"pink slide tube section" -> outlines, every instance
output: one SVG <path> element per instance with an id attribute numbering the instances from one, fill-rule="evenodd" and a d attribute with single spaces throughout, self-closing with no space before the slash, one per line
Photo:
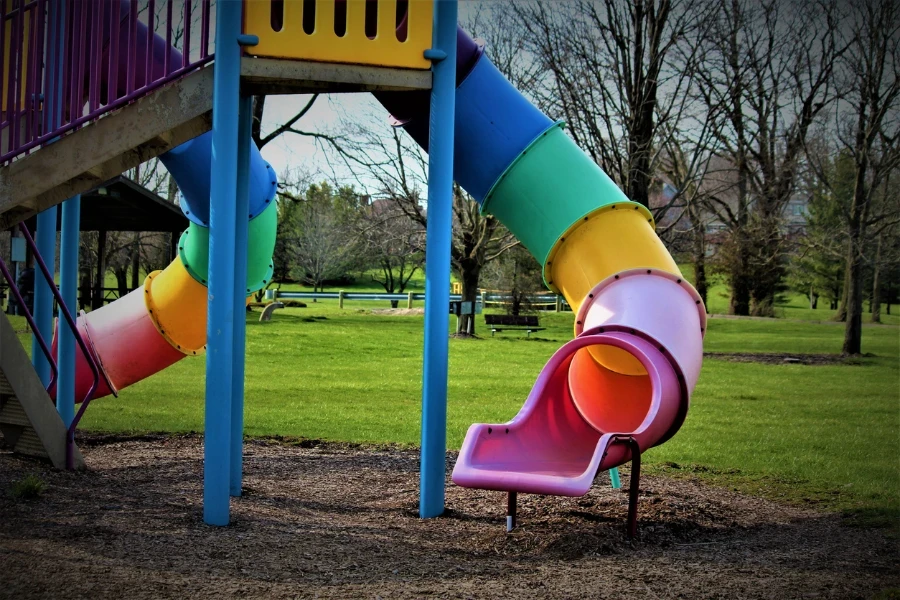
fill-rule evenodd
<path id="1" fill-rule="evenodd" d="M 173 364 L 186 356 L 173 347 L 159 334 L 147 309 L 144 298 L 145 290 L 142 286 L 113 303 L 81 316 L 78 320 L 79 332 L 87 342 L 103 376 L 94 397 L 98 398 L 105 396 L 145 378 Z M 84 398 L 92 381 L 85 357 L 77 352 L 76 365 L 76 398 Z M 58 336 L 54 336 L 52 351 L 56 355 Z M 55 388 L 50 390 L 51 397 L 55 397 Z"/>
<path id="2" fill-rule="evenodd" d="M 707 318 L 705 308 L 696 290 L 680 276 L 662 270 L 645 268 L 623 271 L 600 282 L 593 288 L 580 308 L 576 318 L 576 335 L 614 331 L 632 332 L 654 342 L 673 363 L 683 387 L 681 410 L 670 431 L 659 443 L 664 442 L 677 432 L 684 420 L 688 409 L 689 400 L 698 379 L 702 364 L 703 352 L 702 344 L 707 325 Z"/>
<path id="3" fill-rule="evenodd" d="M 652 446 L 668 431 L 679 411 L 682 387 L 669 359 L 650 341 L 629 333 L 615 332 L 599 334 L 586 334 L 571 341 L 558 350 L 543 369 L 522 409 L 512 421 L 502 424 L 474 424 L 469 428 L 452 476 L 454 483 L 465 487 L 580 497 L 588 491 L 597 472 L 621 465 L 631 458 L 627 446 L 610 444 L 616 434 L 631 434 L 644 449 Z M 590 425 L 578 410 L 570 394 L 569 371 L 578 352 L 594 345 L 612 346 L 626 351 L 636 357 L 646 370 L 651 398 L 646 415 L 634 432 L 601 432 Z"/>

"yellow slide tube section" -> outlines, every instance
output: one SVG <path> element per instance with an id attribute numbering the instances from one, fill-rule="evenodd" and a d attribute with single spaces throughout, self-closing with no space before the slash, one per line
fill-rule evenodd
<path id="1" fill-rule="evenodd" d="M 640 207 L 614 205 L 600 208 L 577 223 L 559 240 L 548 257 L 546 270 L 553 285 L 565 298 L 576 313 L 590 291 L 596 284 L 617 273 L 634 268 L 655 268 L 681 276 L 676 263 L 654 231 L 647 209 Z M 626 351 L 610 346 L 592 346 L 589 351 L 600 364 L 615 372 L 628 375 L 644 375 L 646 371 L 636 358 Z"/>
<path id="2" fill-rule="evenodd" d="M 165 270 L 154 272 L 147 276 L 144 285 L 146 307 L 157 330 L 174 348 L 188 355 L 198 355 L 205 349 L 207 316 L 207 288 L 194 279 L 185 268 L 180 259 L 176 258 Z"/>

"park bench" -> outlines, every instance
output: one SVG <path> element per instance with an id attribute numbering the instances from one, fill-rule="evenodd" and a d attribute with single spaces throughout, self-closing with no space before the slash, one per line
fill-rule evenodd
<path id="1" fill-rule="evenodd" d="M 501 332 L 504 330 L 525 330 L 527 337 L 530 337 L 530 333 L 546 329 L 539 326 L 539 318 L 534 315 L 503 315 L 489 314 L 485 316 L 485 324 L 491 327 L 491 336 L 493 337 L 495 332 Z"/>

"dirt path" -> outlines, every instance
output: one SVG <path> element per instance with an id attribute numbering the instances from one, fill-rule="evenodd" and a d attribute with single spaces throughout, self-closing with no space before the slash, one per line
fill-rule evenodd
<path id="1" fill-rule="evenodd" d="M 601 481 L 583 498 L 520 497 L 521 527 L 509 536 L 503 531 L 503 494 L 447 487 L 448 517 L 424 521 L 416 518 L 418 463 L 415 451 L 353 449 L 330 445 L 302 448 L 259 441 L 246 444 L 246 494 L 233 502 L 233 526 L 215 529 L 201 523 L 202 444 L 197 436 L 104 443 L 83 448 L 92 471 L 80 474 L 58 472 L 0 449 L 0 491 L 30 472 L 39 474 L 50 485 L 42 498 L 25 502 L 0 493 L 0 596 L 13 598 L 209 598 L 248 597 L 415 598 L 868 598 L 887 588 L 900 588 L 897 541 L 883 531 L 844 527 L 839 517 L 786 507 L 690 481 L 647 477 L 642 485 L 640 542 L 626 542 L 623 531 L 627 496 Z"/>

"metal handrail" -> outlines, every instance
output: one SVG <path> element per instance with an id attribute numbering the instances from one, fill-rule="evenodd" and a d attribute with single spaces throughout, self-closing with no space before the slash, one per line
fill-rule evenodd
<path id="1" fill-rule="evenodd" d="M 14 0 L 0 7 L 0 65 L 5 65 L 6 80 L 0 83 L 6 90 L 0 114 L 0 126 L 5 136 L 0 151 L 1 165 L 136 99 L 211 62 L 215 56 L 210 50 L 211 0 L 183 0 L 181 9 L 175 10 L 175 0 L 150 0 L 143 11 L 136 0 L 92 2 L 62 0 L 51 4 L 51 0 Z M 153 69 L 153 33 L 165 39 L 170 49 L 178 26 L 181 30 L 179 62 L 172 61 L 167 52 L 161 72 Z M 47 56 L 60 56 L 61 60 L 55 73 Z M 192 57 L 191 35 L 196 34 L 199 25 L 200 45 L 195 44 Z M 138 41 L 138 29 L 146 34 L 146 49 Z M 49 18 L 59 10 L 65 11 L 65 20 Z M 118 86 L 120 68 L 126 80 Z M 199 24 L 192 21 L 193 14 L 200 14 Z M 108 29 L 108 39 L 100 34 Z M 106 84 L 105 96 L 101 91 Z"/>
<path id="2" fill-rule="evenodd" d="M 82 402 L 79 410 L 68 427 L 66 445 L 66 468 L 70 470 L 74 468 L 73 460 L 74 434 L 76 428 L 93 396 L 99 384 L 100 372 L 92 354 L 89 350 L 85 341 L 78 330 L 76 321 L 72 316 L 62 297 L 46 264 L 38 251 L 37 247 L 25 223 L 20 223 L 19 228 L 24 235 L 27 245 L 32 249 L 35 259 L 57 302 L 60 313 L 65 317 L 66 322 L 72 331 L 79 346 L 91 370 L 93 377 L 92 383 Z"/>
<path id="3" fill-rule="evenodd" d="M 0 271 L 9 284 L 9 287 L 18 305 L 24 311 L 26 319 L 43 353 L 47 359 L 51 368 L 51 377 L 46 389 L 51 388 L 56 381 L 57 377 L 57 365 L 50 349 L 47 345 L 35 323 L 33 316 L 19 290 L 10 271 L 1 257 L 0 260 Z"/>

